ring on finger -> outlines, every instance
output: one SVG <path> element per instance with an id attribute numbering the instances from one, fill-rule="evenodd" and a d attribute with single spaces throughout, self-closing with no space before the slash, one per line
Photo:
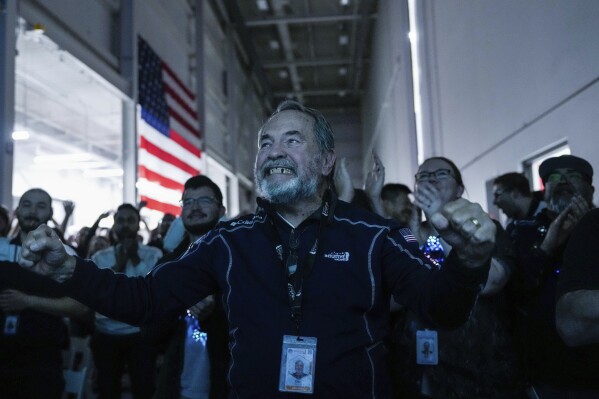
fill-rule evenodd
<path id="1" fill-rule="evenodd" d="M 471 218 L 470 221 L 474 224 L 476 228 L 479 228 L 481 225 L 480 221 L 476 218 Z"/>

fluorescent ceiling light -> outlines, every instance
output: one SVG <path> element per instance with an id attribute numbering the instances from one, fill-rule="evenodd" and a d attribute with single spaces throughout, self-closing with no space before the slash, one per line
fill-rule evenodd
<path id="1" fill-rule="evenodd" d="M 84 176 L 89 177 L 119 177 L 123 176 L 123 169 L 117 168 L 113 168 L 115 169 L 88 169 L 84 171 Z"/>
<path id="2" fill-rule="evenodd" d="M 256 3 L 259 10 L 264 11 L 268 11 L 268 9 L 269 9 L 267 0 L 256 0 Z"/>
<path id="3" fill-rule="evenodd" d="M 41 171 L 56 170 L 71 170 L 75 171 L 78 170 L 80 171 L 89 169 L 105 167 L 107 163 L 101 162 L 54 162 L 52 163 L 35 163 L 29 167 L 31 168 L 29 169 Z"/>
<path id="4" fill-rule="evenodd" d="M 339 44 L 343 46 L 348 44 L 349 40 L 347 35 L 340 35 L 339 38 Z"/>
<path id="5" fill-rule="evenodd" d="M 339 75 L 343 76 L 347 75 L 347 71 L 348 71 L 346 67 L 340 67 L 338 71 Z"/>
<path id="6" fill-rule="evenodd" d="M 288 73 L 287 70 L 283 70 L 285 69 L 279 71 L 279 77 L 282 79 L 284 79 L 288 77 Z"/>
<path id="7" fill-rule="evenodd" d="M 347 6 L 349 4 L 349 0 L 340 0 L 341 7 L 342 6 Z"/>
<path id="8" fill-rule="evenodd" d="M 16 141 L 23 140 L 28 140 L 30 137 L 30 133 L 26 130 L 22 130 L 18 131 L 14 131 L 12 134 L 12 139 Z"/>
<path id="9" fill-rule="evenodd" d="M 86 153 L 73 153 L 69 154 L 63 154 L 43 155 L 35 156 L 33 160 L 34 164 L 49 164 L 58 163 L 79 162 L 83 162 L 90 161 L 92 158 L 90 154 Z"/>
<path id="10" fill-rule="evenodd" d="M 278 41 L 276 40 L 270 40 L 269 44 L 271 49 L 276 50 L 278 50 L 280 47 L 280 45 Z"/>

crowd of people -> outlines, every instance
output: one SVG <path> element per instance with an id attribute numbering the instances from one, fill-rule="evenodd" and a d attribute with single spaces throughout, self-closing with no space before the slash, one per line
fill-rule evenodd
<path id="1" fill-rule="evenodd" d="M 413 182 L 385 183 L 385 165 L 376 155 L 363 189 L 353 187 L 345 159 L 336 160 L 333 135 L 328 123 L 319 112 L 289 100 L 281 104 L 260 130 L 254 177 L 259 196 L 255 213 L 226 220 L 221 189 L 206 176 L 192 176 L 183 187 L 180 216 L 166 215 L 145 245 L 140 241 L 140 207 L 124 203 L 115 210 L 110 231 L 97 228 L 108 212 L 70 241 L 62 236 L 66 223 L 52 223 L 52 197 L 36 187 L 23 194 L 14 213 L 19 228 L 11 230 L 10 212 L 3 207 L 0 215 L 0 279 L 0 396 L 15 398 L 60 398 L 64 387 L 61 352 L 68 347 L 69 335 L 89 335 L 95 368 L 95 393 L 100 398 L 121 398 L 123 376 L 126 370 L 133 398 L 288 398 L 309 395 L 315 398 L 599 398 L 599 380 L 593 374 L 599 367 L 599 273 L 588 250 L 599 238 L 599 216 L 593 205 L 593 168 L 588 161 L 572 155 L 549 158 L 538 168 L 545 190 L 535 194 L 523 173 L 507 173 L 494 179 L 493 201 L 509 218 L 505 227 L 490 218 L 479 205 L 465 199 L 466 188 L 459 169 L 450 158 L 432 157 L 420 164 Z M 73 213 L 74 205 L 65 203 L 66 219 Z"/>

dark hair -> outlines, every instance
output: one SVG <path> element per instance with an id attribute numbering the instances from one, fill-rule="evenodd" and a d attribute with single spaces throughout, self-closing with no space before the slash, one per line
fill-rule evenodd
<path id="1" fill-rule="evenodd" d="M 368 211 L 373 212 L 373 207 L 369 198 L 365 191 L 362 189 L 355 189 L 354 191 L 354 195 L 351 201 L 351 204 L 357 207 L 368 210 Z"/>
<path id="2" fill-rule="evenodd" d="M 0 205 L 0 219 L 4 220 L 5 226 L 5 227 L 4 231 L 0 231 L 0 237 L 6 237 L 9 231 L 11 226 L 10 223 L 11 222 L 10 217 L 10 213 L 8 209 L 4 205 Z"/>
<path id="3" fill-rule="evenodd" d="M 117 209 L 116 208 L 115 216 L 116 218 L 116 213 L 123 210 L 130 210 L 134 212 L 137 216 L 139 222 L 141 219 L 140 213 L 138 208 L 133 205 L 129 203 L 124 203 L 120 205 L 119 205 Z"/>
<path id="4" fill-rule="evenodd" d="M 322 114 L 322 113 L 314 109 L 307 107 L 296 101 L 290 100 L 285 100 L 279 104 L 276 110 L 270 115 L 269 120 L 279 113 L 288 110 L 293 110 L 301 112 L 313 118 L 315 122 L 314 127 L 314 133 L 320 149 L 322 153 L 330 152 L 334 150 L 335 146 L 334 139 L 334 135 L 331 126 Z"/>
<path id="5" fill-rule="evenodd" d="M 204 175 L 197 175 L 190 178 L 185 182 L 184 187 L 184 191 L 190 189 L 197 189 L 202 187 L 206 187 L 210 188 L 221 206 L 223 201 L 223 196 L 221 191 L 217 184 L 212 181 L 211 179 Z"/>
<path id="6" fill-rule="evenodd" d="M 51 205 L 52 205 L 52 198 L 47 191 L 44 190 L 40 188 L 33 188 L 24 192 L 19 200 L 19 204 L 20 206 L 23 197 L 27 194 L 33 192 L 38 192 L 42 193 L 46 195 L 48 199 L 48 203 Z"/>
<path id="7" fill-rule="evenodd" d="M 521 194 L 526 197 L 532 197 L 529 180 L 522 174 L 515 172 L 511 172 L 499 176 L 494 180 L 493 185 L 499 185 L 503 188 L 508 191 L 513 191 L 515 190 Z"/>
<path id="8" fill-rule="evenodd" d="M 450 165 L 451 171 L 453 172 L 454 176 L 455 179 L 459 186 L 465 188 L 460 170 L 457 167 L 454 162 L 449 159 L 445 157 L 439 156 L 435 156 L 437 157 L 431 157 L 425 160 L 421 165 L 422 165 L 428 161 L 435 160 L 439 160 L 445 162 Z"/>
<path id="9" fill-rule="evenodd" d="M 381 193 L 381 200 L 392 200 L 402 194 L 408 195 L 412 192 L 406 185 L 398 183 L 388 183 L 383 186 Z"/>

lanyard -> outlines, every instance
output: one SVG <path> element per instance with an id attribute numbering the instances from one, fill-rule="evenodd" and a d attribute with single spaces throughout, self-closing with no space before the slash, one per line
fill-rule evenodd
<path id="1" fill-rule="evenodd" d="M 292 229 L 289 241 L 289 252 L 284 264 L 287 274 L 286 290 L 287 290 L 291 315 L 295 325 L 297 335 L 299 336 L 302 319 L 303 283 L 313 268 L 315 263 L 321 237 L 323 226 L 327 224 L 329 216 L 331 212 L 331 192 L 327 190 L 323 199 L 319 221 L 319 225 L 316 238 L 308 254 L 306 262 L 301 262 L 297 252 L 299 248 L 299 234 L 294 233 L 296 229 Z M 275 246 L 280 248 L 281 238 L 273 224 L 273 228 L 277 235 L 279 244 Z"/>

